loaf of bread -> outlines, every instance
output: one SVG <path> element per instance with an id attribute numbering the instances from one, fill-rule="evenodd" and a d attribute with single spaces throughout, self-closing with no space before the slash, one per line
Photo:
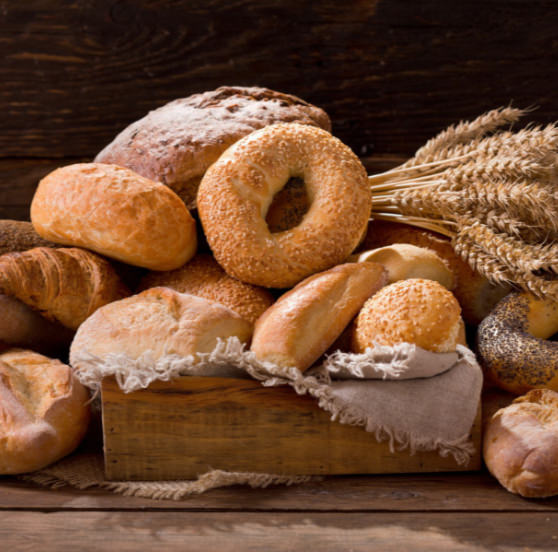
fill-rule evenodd
<path id="1" fill-rule="evenodd" d="M 15 474 L 28 472 L 40 469 L 67 455 L 77 447 L 86 433 L 90 417 L 88 392 L 73 375 L 71 368 L 57 360 L 53 360 L 33 352 L 20 349 L 11 349 L 0 354 L 0 474 Z"/>
<path id="2" fill-rule="evenodd" d="M 436 281 L 421 279 L 409 279 L 396 282 L 385 287 L 373 296 L 366 302 L 355 320 L 352 344 L 354 352 L 361 353 L 376 343 L 390 346 L 402 343 L 410 343 L 432 352 L 454 352 L 458 344 L 466 345 L 464 324 L 461 315 L 461 309 L 453 294 Z"/>
<path id="3" fill-rule="evenodd" d="M 54 243 L 44 239 L 36 232 L 30 222 L 10 220 L 0 220 L 0 255 L 7 253 L 25 251 L 37 247 L 57 247 Z"/>
<path id="4" fill-rule="evenodd" d="M 71 345 L 70 354 L 70 364 L 79 371 L 86 368 L 91 354 L 102 359 L 112 353 L 124 354 L 131 359 L 136 359 L 148 352 L 154 360 L 166 355 L 178 355 L 183 357 L 213 351 L 219 339 L 237 336 L 241 342 L 248 342 L 252 333 L 252 325 L 237 314 L 224 306 L 193 295 L 182 294 L 168 288 L 152 288 L 131 297 L 109 304 L 98 310 L 80 326 Z"/>
<path id="5" fill-rule="evenodd" d="M 510 290 L 510 286 L 494 284 L 478 273 L 472 270 L 467 263 L 456 254 L 449 239 L 434 232 L 404 224 L 384 221 L 374 220 L 369 225 L 367 234 L 362 245 L 362 250 L 373 249 L 397 243 L 405 243 L 433 250 L 446 262 L 453 273 L 455 280 L 455 284 L 452 290 L 462 309 L 462 316 L 468 324 L 477 325 L 487 316 L 499 300 L 503 298 Z"/>
<path id="6" fill-rule="evenodd" d="M 400 280 L 418 278 L 434 280 L 450 290 L 454 287 L 454 275 L 442 258 L 430 249 L 409 244 L 397 243 L 387 246 L 362 252 L 351 256 L 349 260 L 355 262 L 375 262 L 381 264 L 386 268 L 388 275 L 388 283 L 393 283 Z"/>
<path id="7" fill-rule="evenodd" d="M 100 306 L 125 297 L 130 294 L 108 261 L 88 251 L 76 248 L 64 248 L 56 249 L 40 247 L 19 253 L 10 253 L 0 256 L 0 292 L 18 299 L 48 318 L 74 330 Z"/>
<path id="8" fill-rule="evenodd" d="M 195 207 L 198 186 L 205 171 L 233 143 L 255 130 L 274 123 L 283 122 L 297 122 L 321 127 L 329 131 L 331 127 L 328 115 L 322 110 L 294 96 L 259 87 L 231 87 L 227 86 L 173 101 L 151 112 L 125 129 L 97 155 L 95 162 L 112 163 L 127 167 L 146 177 L 166 184 L 180 196 L 189 208 Z"/>
<path id="9" fill-rule="evenodd" d="M 236 312 L 242 317 L 253 324 L 262 313 L 273 303 L 274 299 L 270 292 L 263 288 L 244 283 L 228 275 L 220 266 L 210 254 L 198 254 L 192 260 L 182 267 L 173 271 L 163 272 L 150 272 L 139 282 L 138 291 L 142 291 L 153 287 L 167 287 L 180 292 L 202 297 L 221 304 Z"/>
<path id="10" fill-rule="evenodd" d="M 376 263 L 347 263 L 308 277 L 291 290 L 280 297 L 258 320 L 255 326 L 251 349 L 259 360 L 268 361 L 283 367 L 295 367 L 302 371 L 306 370 L 321 356 L 343 331 L 357 313 L 367 299 L 386 283 L 387 277 L 385 269 Z"/>
<path id="11" fill-rule="evenodd" d="M 36 231 L 44 238 L 61 244 L 83 247 L 129 264 L 156 270 L 170 270 L 180 267 L 194 255 L 197 246 L 195 222 L 179 197 L 166 186 L 119 166 L 88 163 L 82 163 L 59 168 L 41 180 L 35 193 L 31 206 L 31 220 Z"/>
<path id="12" fill-rule="evenodd" d="M 23 303 L 15 298 L 0 294 L 0 342 L 14 346 L 29 348 L 35 351 L 46 353 L 59 353 L 70 346 L 74 332 L 62 325 L 51 322 Z"/>
<path id="13" fill-rule="evenodd" d="M 488 469 L 508 491 L 530 498 L 546 497 L 558 494 L 558 393 L 547 389 L 535 389 L 522 396 L 515 399 L 512 404 L 497 411 L 488 422 L 485 430 L 483 450 L 484 459 Z"/>

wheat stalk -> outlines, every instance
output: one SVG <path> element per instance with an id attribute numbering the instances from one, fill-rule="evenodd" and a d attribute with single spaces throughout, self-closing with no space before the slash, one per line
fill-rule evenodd
<path id="1" fill-rule="evenodd" d="M 529 126 L 517 132 L 497 129 L 515 122 L 525 111 L 513 108 L 501 108 L 489 112 L 470 122 L 462 122 L 443 131 L 420 148 L 412 159 L 400 166 L 369 178 L 373 194 L 373 218 L 399 221 L 440 232 L 453 239 L 454 248 L 473 268 L 494 282 L 515 284 L 540 296 L 548 296 L 558 299 L 558 242 L 558 127 L 552 124 L 544 126 Z"/>

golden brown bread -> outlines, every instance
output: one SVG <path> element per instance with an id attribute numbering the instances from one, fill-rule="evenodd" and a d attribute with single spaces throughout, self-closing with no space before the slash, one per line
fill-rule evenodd
<path id="1" fill-rule="evenodd" d="M 69 347 L 74 334 L 71 330 L 59 324 L 51 322 L 14 297 L 0 294 L 0 342 L 15 346 L 29 348 L 36 351 L 46 353 L 60 353 Z"/>
<path id="2" fill-rule="evenodd" d="M 93 355 L 103 358 L 112 353 L 122 353 L 133 359 L 137 359 L 147 352 L 156 360 L 162 356 L 174 354 L 184 357 L 198 353 L 211 352 L 216 346 L 218 339 L 225 339 L 232 336 L 238 337 L 240 341 L 246 342 L 251 338 L 253 326 L 236 313 L 222 305 L 196 296 L 180 293 L 168 288 L 160 287 L 149 289 L 131 297 L 106 305 L 98 310 L 80 326 L 71 345 L 70 354 L 70 363 L 75 369 L 80 370 L 87 366 L 89 355 Z"/>
<path id="3" fill-rule="evenodd" d="M 509 286 L 492 284 L 487 279 L 471 269 L 468 264 L 456 254 L 449 239 L 434 232 L 404 224 L 375 220 L 369 224 L 367 235 L 360 249 L 373 249 L 396 243 L 406 243 L 433 250 L 443 259 L 447 262 L 455 277 L 455 285 L 452 291 L 461 305 L 463 318 L 468 324 L 477 325 L 485 318 L 499 300 L 511 291 Z"/>
<path id="4" fill-rule="evenodd" d="M 302 371 L 310 367 L 328 348 L 343 331 L 357 313 L 366 300 L 386 283 L 387 276 L 384 267 L 375 263 L 347 263 L 311 276 L 283 295 L 258 319 L 255 328 L 251 348 L 259 360 L 271 362 L 282 367 L 295 367 Z"/>
<path id="5" fill-rule="evenodd" d="M 216 259 L 228 274 L 245 282 L 266 287 L 288 288 L 310 275 L 344 262 L 357 245 L 369 219 L 372 199 L 365 170 L 359 160 L 347 146 L 322 129 L 294 123 L 270 125 L 249 135 L 234 144 L 209 168 L 203 178 L 198 191 L 198 210 L 207 240 Z M 276 192 L 282 188 L 291 176 L 303 177 L 311 203 L 310 208 L 299 225 L 283 232 L 271 233 L 265 221 L 266 213 Z"/>
<path id="6" fill-rule="evenodd" d="M 173 101 L 151 112 L 125 129 L 97 155 L 95 162 L 118 164 L 127 167 L 148 178 L 164 183 L 177 193 L 190 208 L 195 207 L 197 190 L 200 181 L 207 168 L 233 143 L 255 130 L 274 123 L 283 122 L 298 122 L 331 130 L 330 119 L 324 111 L 294 96 L 263 88 L 252 87 L 224 86 L 217 89 Z"/>
<path id="7" fill-rule="evenodd" d="M 435 280 L 451 291 L 454 286 L 454 277 L 452 272 L 443 260 L 433 250 L 402 243 L 398 243 L 352 255 L 349 260 L 350 262 L 376 262 L 383 265 L 388 273 L 388 284 L 404 279 L 419 278 Z"/>
<path id="8" fill-rule="evenodd" d="M 56 321 L 71 329 L 75 329 L 99 307 L 129 295 L 129 292 L 121 281 L 108 261 L 88 251 L 76 248 L 64 248 L 56 249 L 40 247 L 19 253 L 10 253 L 0 256 L 0 292 L 18 299 L 51 320 Z"/>
<path id="9" fill-rule="evenodd" d="M 53 360 L 33 352 L 19 349 L 12 349 L 0 354 L 0 474 L 13 474 L 29 472 L 40 469 L 67 455 L 77 447 L 86 433 L 90 417 L 88 392 L 74 377 L 70 367 L 57 360 Z"/>
<path id="10" fill-rule="evenodd" d="M 36 231 L 44 238 L 66 245 L 83 247 L 129 264 L 156 270 L 170 270 L 180 267 L 195 254 L 197 244 L 195 222 L 179 197 L 167 187 L 122 167 L 91 163 L 80 163 L 56 169 L 40 181 L 31 205 L 31 220 Z"/>
<path id="11" fill-rule="evenodd" d="M 558 494 L 558 393 L 545 389 L 535 389 L 520 397 L 516 398 L 512 404 L 497 411 L 488 423 L 486 427 L 483 443 L 484 460 L 489 470 L 508 491 L 527 497 L 546 497 Z"/>
<path id="12" fill-rule="evenodd" d="M 253 324 L 262 313 L 273 303 L 274 299 L 268 290 L 244 283 L 227 275 L 210 254 L 199 254 L 182 267 L 173 271 L 165 272 L 150 272 L 141 280 L 137 291 L 161 286 L 170 288 L 179 292 L 199 296 L 219 303 L 238 313 L 242 317 Z"/>
<path id="13" fill-rule="evenodd" d="M 36 232 L 30 222 L 10 220 L 0 220 L 0 255 L 11 252 L 25 251 L 37 247 L 58 247 L 54 243 L 44 239 Z"/>
<path id="14" fill-rule="evenodd" d="M 558 391 L 558 342 L 548 339 L 558 332 L 558 303 L 549 298 L 541 300 L 527 292 L 514 291 L 501 300 L 487 317 L 480 323 L 477 334 L 477 354 L 487 380 L 501 388 L 516 394 L 524 393 L 533 388 L 543 387 Z"/>
<path id="15" fill-rule="evenodd" d="M 361 353 L 376 343 L 383 345 L 394 345 L 407 342 L 434 352 L 455 352 L 457 344 L 466 345 L 464 326 L 461 316 L 461 309 L 453 294 L 436 281 L 420 279 L 400 280 L 383 288 L 366 302 L 355 320 L 352 347 L 355 352 Z"/>

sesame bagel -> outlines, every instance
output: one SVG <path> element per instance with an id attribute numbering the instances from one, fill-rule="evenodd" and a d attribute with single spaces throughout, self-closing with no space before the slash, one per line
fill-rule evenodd
<path id="1" fill-rule="evenodd" d="M 558 343 L 547 339 L 558 332 L 558 303 L 547 299 L 538 299 L 525 292 L 512 292 L 499 302 L 492 312 L 480 324 L 477 336 L 477 346 L 480 363 L 488 376 L 498 386 L 511 392 L 520 394 L 534 388 L 548 388 L 558 392 Z"/>
<path id="2" fill-rule="evenodd" d="M 218 262 L 228 274 L 245 282 L 266 287 L 284 288 L 292 286 L 311 274 L 327 269 L 344 261 L 357 245 L 370 217 L 372 199 L 365 169 L 352 151 L 326 131 L 315 127 L 293 123 L 268 126 L 249 135 L 231 146 L 207 171 L 200 185 L 197 199 L 199 214 L 208 242 Z M 293 177 L 303 178 L 311 206 L 298 225 L 282 232 L 271 233 L 265 219 L 274 196 Z"/>
<path id="3" fill-rule="evenodd" d="M 453 294 L 436 281 L 421 279 L 409 279 L 396 282 L 385 287 L 371 297 L 364 305 L 356 319 L 353 332 L 352 347 L 355 352 L 361 353 L 376 343 L 384 345 L 395 345 L 401 343 L 411 343 L 430 351 L 442 353 L 455 351 L 458 344 L 466 345 L 464 326 L 459 305 Z"/>

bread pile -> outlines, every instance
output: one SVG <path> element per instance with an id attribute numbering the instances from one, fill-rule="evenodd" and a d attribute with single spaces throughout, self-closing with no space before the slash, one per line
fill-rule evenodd
<path id="1" fill-rule="evenodd" d="M 236 336 L 262 361 L 306 371 L 334 347 L 360 353 L 375 345 L 409 342 L 435 352 L 451 352 L 466 342 L 464 321 L 475 326 L 508 290 L 494 287 L 458 259 L 448 242 L 429 232 L 389 223 L 369 222 L 373 199 L 363 165 L 350 149 L 331 134 L 328 114 L 296 97 L 260 88 L 225 87 L 164 105 L 128 127 L 91 162 L 61 167 L 40 181 L 31 206 L 32 229 L 28 223 L 8 224 L 0 258 L 0 307 L 6 315 L 0 323 L 0 341 L 7 347 L 24 347 L 30 350 L 10 349 L 0 360 L 0 406 L 6 414 L 0 423 L 0 433 L 9 436 L 0 452 L 0 473 L 17 473 L 42 467 L 74 449 L 88 424 L 88 394 L 72 374 L 91 358 L 100 359 L 122 353 L 135 360 L 148 351 L 154 360 L 165 355 L 189 356 L 212 351 L 220 339 Z M 62 358 L 68 353 L 71 367 L 32 352 L 40 350 Z M 46 397 L 53 385 L 57 392 Z"/>

